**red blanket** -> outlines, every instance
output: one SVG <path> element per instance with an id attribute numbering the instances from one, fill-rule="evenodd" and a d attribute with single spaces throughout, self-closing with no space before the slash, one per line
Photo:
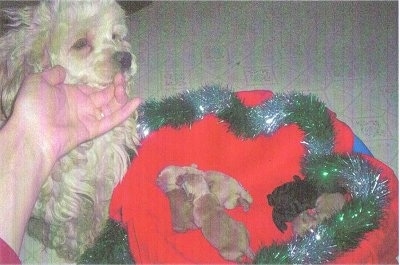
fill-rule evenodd
<path id="1" fill-rule="evenodd" d="M 199 230 L 194 230 L 183 233 L 175 233 L 172 228 L 168 199 L 156 185 L 155 181 L 160 171 L 168 165 L 186 166 L 194 163 L 202 170 L 216 170 L 227 174 L 237 179 L 250 193 L 254 200 L 248 213 L 239 208 L 227 211 L 230 216 L 246 225 L 250 235 L 250 245 L 255 251 L 274 242 L 290 241 L 292 234 L 291 227 L 282 234 L 272 222 L 272 208 L 267 204 L 266 195 L 272 192 L 276 187 L 292 180 L 293 175 L 302 175 L 300 162 L 306 150 L 301 143 L 305 134 L 295 125 L 284 126 L 271 136 L 259 136 L 253 139 L 239 139 L 228 130 L 228 125 L 221 122 L 211 114 L 202 119 L 191 126 L 178 129 L 164 127 L 152 133 L 142 141 L 138 155 L 134 160 L 123 181 L 115 189 L 110 208 L 110 217 L 126 224 L 129 237 L 129 244 L 135 260 L 139 263 L 227 263 L 207 241 Z M 374 158 L 368 157 L 371 163 L 382 170 L 382 176 L 388 179 L 391 192 L 391 201 L 381 229 L 368 233 L 357 249 L 343 254 L 333 262 L 340 263 L 397 263 L 396 258 L 398 254 L 398 189 L 397 179 L 392 170 Z M 335 133 L 335 153 L 351 153 L 353 145 L 353 133 L 349 127 L 335 118 L 332 113 Z M 273 96 L 269 91 L 253 91 L 238 93 L 246 105 L 255 105 Z"/>

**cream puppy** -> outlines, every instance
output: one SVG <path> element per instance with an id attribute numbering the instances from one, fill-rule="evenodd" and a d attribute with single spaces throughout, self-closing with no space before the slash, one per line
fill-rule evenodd
<path id="1" fill-rule="evenodd" d="M 204 172 L 198 169 L 197 170 L 197 165 L 193 164 L 190 166 L 177 166 L 173 165 L 165 167 L 159 174 L 158 178 L 157 179 L 157 184 L 163 191 L 164 192 L 168 192 L 172 190 L 182 188 L 177 184 L 179 176 L 185 175 L 188 174 L 193 174 L 204 175 Z"/>
<path id="2" fill-rule="evenodd" d="M 234 209 L 239 203 L 246 212 L 248 210 L 253 200 L 251 196 L 237 180 L 223 173 L 216 171 L 203 171 L 198 169 L 196 163 L 189 166 L 173 166 L 175 165 L 168 166 L 161 171 L 158 177 L 157 182 L 161 189 L 166 192 L 177 188 L 177 180 L 179 176 L 187 174 L 197 174 L 203 176 L 207 183 L 211 192 L 216 195 L 221 205 L 228 209 Z"/>
<path id="3" fill-rule="evenodd" d="M 128 95 L 133 96 L 133 86 L 132 77 L 136 71 L 135 57 L 130 50 L 130 46 L 125 39 L 128 33 L 124 12 L 115 1 L 107 0 L 79 1 L 42 1 L 39 5 L 18 9 L 9 9 L 4 11 L 9 22 L 9 30 L 0 39 L 0 126 L 7 120 L 12 110 L 14 100 L 23 79 L 29 74 L 41 71 L 55 65 L 62 65 L 67 71 L 66 82 L 72 84 L 84 83 L 101 89 L 113 81 L 114 76 L 119 72 L 123 73 L 127 83 Z M 81 145 L 62 158 L 54 167 L 50 177 L 44 185 L 35 206 L 28 231 L 33 236 L 40 239 L 47 246 L 56 249 L 58 254 L 68 260 L 73 260 L 78 256 L 90 245 L 101 230 L 108 216 L 108 206 L 113 188 L 123 178 L 130 160 L 129 153 L 135 152 L 135 147 L 138 143 L 136 132 L 136 117 L 132 117 L 121 125 L 103 136 Z M 113 111 L 109 109 L 100 109 L 99 118 Z"/>
<path id="4" fill-rule="evenodd" d="M 216 195 L 210 192 L 208 185 L 203 176 L 196 174 L 186 174 L 179 177 L 178 182 L 183 188 L 189 196 L 193 195 L 193 210 L 194 222 L 201 230 L 204 236 L 209 242 L 214 247 L 218 250 L 221 256 L 225 259 L 239 262 L 243 261 L 246 256 L 251 259 L 254 259 L 254 254 L 249 245 L 249 236 L 246 227 L 241 223 L 233 219 L 225 212 Z"/>
<path id="5" fill-rule="evenodd" d="M 198 229 L 194 222 L 193 211 L 193 196 L 189 196 L 179 185 L 179 180 L 177 179 L 181 176 L 189 173 L 203 175 L 202 171 L 198 170 L 196 164 L 191 166 L 182 167 L 176 166 L 169 166 L 163 169 L 160 173 L 156 181 L 159 188 L 163 190 L 168 199 L 170 207 L 171 215 L 172 226 L 174 231 L 181 232 L 185 232 L 192 229 Z"/>
<path id="6" fill-rule="evenodd" d="M 220 172 L 214 171 L 206 171 L 204 177 L 210 189 L 211 193 L 216 195 L 221 205 L 222 205 L 227 209 L 233 209 L 239 204 L 241 204 L 244 210 L 248 211 L 251 203 L 253 202 L 251 195 L 244 189 L 242 185 L 233 178 L 227 175 Z"/>

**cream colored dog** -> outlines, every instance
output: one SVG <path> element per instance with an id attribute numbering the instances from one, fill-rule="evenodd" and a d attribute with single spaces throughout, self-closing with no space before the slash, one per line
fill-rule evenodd
<path id="1" fill-rule="evenodd" d="M 60 65 L 67 69 L 66 83 L 75 84 L 82 83 L 101 88 L 112 82 L 117 72 L 123 72 L 128 85 L 128 95 L 132 96 L 132 77 L 136 70 L 135 58 L 130 51 L 130 46 L 125 39 L 128 32 L 125 22 L 125 13 L 115 1 L 43 1 L 38 6 L 19 9 L 9 9 L 4 11 L 8 17 L 10 30 L 0 38 L 0 127 L 10 115 L 15 97 L 23 80 L 28 74 L 38 72 L 55 65 Z M 136 117 L 132 117 L 115 129 L 96 139 L 81 145 L 60 160 L 55 166 L 48 180 L 44 185 L 35 206 L 28 229 L 30 234 L 41 239 L 46 246 L 57 249 L 58 255 L 72 261 L 89 246 L 102 228 L 108 216 L 108 206 L 112 190 L 125 174 L 129 161 L 128 152 L 134 151 L 138 141 L 136 133 Z M 35 159 L 33 156 L 25 159 Z"/>

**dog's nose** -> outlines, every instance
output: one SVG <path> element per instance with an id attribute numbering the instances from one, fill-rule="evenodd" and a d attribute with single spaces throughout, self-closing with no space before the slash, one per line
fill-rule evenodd
<path id="1" fill-rule="evenodd" d="M 113 56 L 115 61 L 119 64 L 121 70 L 124 71 L 128 70 L 131 66 L 132 62 L 132 57 L 131 53 L 127 52 L 115 52 Z"/>

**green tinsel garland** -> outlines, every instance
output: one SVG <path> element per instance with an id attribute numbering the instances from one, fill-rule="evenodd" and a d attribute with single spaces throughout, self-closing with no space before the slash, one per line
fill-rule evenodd
<path id="1" fill-rule="evenodd" d="M 121 224 L 109 218 L 105 227 L 102 232 L 96 240 L 96 244 L 92 247 L 87 249 L 79 258 L 77 262 L 79 264 L 130 264 L 134 263 L 129 249 L 128 242 L 128 237 L 124 229 Z"/>
<path id="2" fill-rule="evenodd" d="M 385 181 L 380 180 L 380 174 L 365 160 L 354 154 L 344 156 L 333 154 L 334 138 L 333 127 L 329 113 L 325 105 L 312 95 L 304 95 L 299 93 L 279 94 L 255 107 L 246 107 L 232 91 L 215 86 L 210 86 L 194 91 L 188 91 L 159 101 L 149 100 L 139 108 L 138 129 L 139 136 L 143 138 L 164 126 L 170 126 L 177 128 L 189 125 L 212 113 L 229 125 L 229 129 L 239 137 L 246 138 L 252 138 L 261 135 L 270 135 L 274 133 L 280 128 L 289 124 L 297 124 L 305 133 L 305 138 L 302 142 L 308 151 L 302 162 L 303 173 L 309 181 L 325 191 L 334 190 L 339 186 L 343 187 L 351 192 L 353 199 L 337 214 L 325 222 L 319 225 L 315 231 L 304 237 L 297 237 L 285 244 L 274 244 L 260 249 L 257 254 L 254 263 L 262 264 L 317 263 L 329 262 L 341 253 L 357 247 L 364 234 L 378 227 L 387 201 L 388 188 Z M 112 227 L 106 227 L 106 231 L 97 241 L 94 247 L 84 253 L 80 259 L 81 263 L 131 263 L 129 259 L 116 259 L 118 251 L 129 252 L 126 233 L 114 233 Z M 127 253 L 120 253 L 119 257 L 127 256 Z M 115 254 L 108 256 L 104 254 L 110 252 Z M 104 235 L 108 234 L 113 235 L 111 238 Z M 120 231 L 120 227 L 114 228 Z"/>

